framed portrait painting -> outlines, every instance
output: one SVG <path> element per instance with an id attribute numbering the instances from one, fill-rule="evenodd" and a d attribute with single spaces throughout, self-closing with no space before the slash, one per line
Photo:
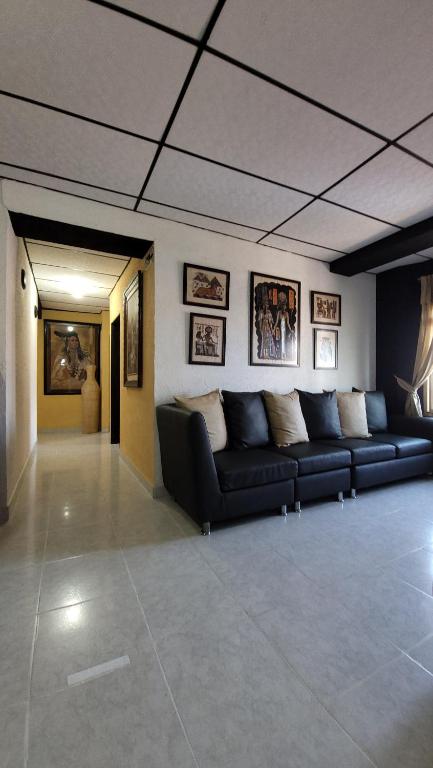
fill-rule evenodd
<path id="1" fill-rule="evenodd" d="M 226 329 L 226 318 L 217 316 L 205 315 L 190 313 L 189 350 L 189 356 L 188 361 L 190 364 L 213 365 L 225 366 Z"/>
<path id="2" fill-rule="evenodd" d="M 315 291 L 311 291 L 311 324 L 317 324 L 341 326 L 341 295 L 337 294 L 323 293 Z"/>
<path id="3" fill-rule="evenodd" d="M 314 329 L 314 369 L 338 369 L 338 331 L 334 330 Z"/>
<path id="4" fill-rule="evenodd" d="M 138 388 L 142 386 L 143 329 L 143 273 L 139 270 L 124 292 L 124 387 Z"/>
<path id="5" fill-rule="evenodd" d="M 222 270 L 185 263 L 183 274 L 183 303 L 189 305 L 193 305 L 201 307 L 214 307 L 218 309 L 229 310 L 229 293 L 230 273 L 226 271 Z"/>
<path id="6" fill-rule="evenodd" d="M 96 365 L 95 377 L 99 383 L 99 376 L 100 324 L 85 323 L 72 321 L 68 322 L 62 322 L 54 320 L 44 320 L 44 395 L 81 395 L 81 387 L 87 376 L 86 369 L 89 364 Z"/>
<path id="7" fill-rule="evenodd" d="M 299 366 L 300 342 L 300 282 L 294 280 L 255 273 L 251 273 L 250 294 L 250 365 L 259 365 L 295 367 Z"/>

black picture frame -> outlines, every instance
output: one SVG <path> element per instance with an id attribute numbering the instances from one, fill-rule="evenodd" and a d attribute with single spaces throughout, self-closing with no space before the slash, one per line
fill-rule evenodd
<path id="1" fill-rule="evenodd" d="M 124 366 L 124 386 L 130 388 L 141 388 L 143 380 L 143 275 L 142 271 L 138 271 L 124 291 L 123 312 L 124 330 L 123 347 L 124 354 L 123 358 Z"/>
<path id="2" fill-rule="evenodd" d="M 338 370 L 338 331 L 334 329 L 313 328 L 313 333 L 314 366 L 314 370 Z M 319 365 L 320 359 L 318 346 L 321 338 L 321 334 L 332 335 L 334 336 L 334 365 Z"/>
<path id="3" fill-rule="evenodd" d="M 283 367 L 300 367 L 301 312 L 301 282 L 285 277 L 278 277 L 261 273 L 251 272 L 250 279 L 249 365 L 254 366 Z M 283 328 L 280 320 L 280 331 L 278 336 L 276 325 L 281 311 L 288 315 L 290 329 L 294 326 L 294 330 L 289 330 L 290 337 L 286 345 L 283 339 Z M 264 335 L 259 323 L 265 324 L 265 318 L 260 319 L 260 313 L 263 309 L 265 300 L 267 302 L 270 326 L 268 336 L 268 344 L 264 340 Z M 286 303 L 289 307 L 288 311 L 280 308 L 282 292 L 286 297 Z M 295 346 L 295 353 L 288 358 L 283 350 L 283 345 L 293 351 Z M 287 333 L 287 323 L 284 322 L 284 332 Z"/>
<path id="4" fill-rule="evenodd" d="M 61 358 L 59 362 L 61 366 L 63 358 L 65 362 L 65 370 L 69 369 L 66 357 L 67 351 L 64 358 L 60 356 L 64 353 L 60 346 L 62 342 L 57 342 L 58 355 L 53 360 L 53 344 L 55 335 L 61 340 L 60 334 L 64 334 L 64 340 L 73 336 L 78 336 L 80 348 L 84 353 L 88 352 L 87 346 L 81 348 L 80 332 L 86 329 L 93 334 L 93 344 L 94 348 L 90 354 L 90 359 L 96 365 L 95 377 L 99 384 L 100 378 L 100 339 L 101 325 L 97 323 L 78 322 L 72 319 L 67 321 L 52 319 L 44 319 L 44 396 L 81 395 L 81 386 L 86 377 L 80 378 L 83 367 L 80 360 L 73 366 L 74 374 L 68 378 L 77 380 L 77 386 L 73 387 L 60 388 L 53 385 L 54 372 L 57 366 L 57 358 Z"/>
<path id="5" fill-rule="evenodd" d="M 224 270 L 196 264 L 184 263 L 183 272 L 183 304 L 210 309 L 214 308 L 224 310 L 229 310 L 230 272 Z M 214 275 L 214 279 L 209 279 L 203 286 L 203 291 L 212 291 L 211 284 L 216 280 L 219 284 L 218 276 L 223 276 L 225 283 L 223 286 L 223 294 L 225 297 L 225 301 L 221 301 L 217 298 L 217 294 L 215 291 L 215 298 L 208 297 L 205 302 L 202 297 L 193 298 L 189 279 L 192 272 L 203 275 L 205 280 L 207 273 Z"/>
<path id="6" fill-rule="evenodd" d="M 322 291 L 318 291 L 312 290 L 310 297 L 310 308 L 311 324 L 331 326 L 330 325 L 341 327 L 341 309 L 342 299 L 341 295 Z M 327 300 L 331 300 L 331 305 L 333 300 L 336 300 L 338 308 L 338 317 L 334 320 L 329 317 L 321 319 L 317 319 L 316 304 L 316 297 L 326 297 Z"/>
<path id="7" fill-rule="evenodd" d="M 188 363 L 196 365 L 210 365 L 225 366 L 226 336 L 226 317 L 203 314 L 190 313 L 189 324 L 189 342 Z M 215 329 L 220 329 L 221 351 L 219 355 L 213 355 L 209 350 L 210 345 L 215 343 Z M 206 344 L 206 325 L 213 329 L 211 336 L 211 343 Z M 205 336 L 200 337 L 200 346 L 204 350 L 201 352 L 197 352 L 197 332 L 203 333 L 205 330 Z"/>

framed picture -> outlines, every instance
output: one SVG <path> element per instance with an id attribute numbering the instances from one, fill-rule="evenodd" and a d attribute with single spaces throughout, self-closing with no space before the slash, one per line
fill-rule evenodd
<path id="1" fill-rule="evenodd" d="M 315 324 L 332 325 L 341 326 L 341 295 L 311 291 L 311 323 Z"/>
<path id="2" fill-rule="evenodd" d="M 225 310 L 229 310 L 229 291 L 230 273 L 226 271 L 185 263 L 183 275 L 183 304 L 192 305 L 203 307 L 214 307 Z"/>
<path id="3" fill-rule="evenodd" d="M 189 357 L 188 362 L 191 364 L 214 365 L 225 366 L 226 328 L 226 318 L 215 316 L 190 313 L 189 352 Z"/>
<path id="4" fill-rule="evenodd" d="M 138 388 L 142 386 L 142 365 L 143 343 L 143 273 L 139 270 L 124 292 L 124 386 Z"/>
<path id="5" fill-rule="evenodd" d="M 86 371 L 87 365 L 92 364 L 96 365 L 96 378 L 99 383 L 100 324 L 85 323 L 72 321 L 68 322 L 62 322 L 54 320 L 44 320 L 44 395 L 80 395 L 82 383 L 86 380 Z"/>
<path id="6" fill-rule="evenodd" d="M 327 329 L 314 329 L 314 369 L 338 369 L 338 331 Z"/>
<path id="7" fill-rule="evenodd" d="M 250 297 L 250 365 L 286 366 L 291 367 L 299 366 L 300 326 L 300 282 L 284 278 L 280 278 L 251 272 Z"/>

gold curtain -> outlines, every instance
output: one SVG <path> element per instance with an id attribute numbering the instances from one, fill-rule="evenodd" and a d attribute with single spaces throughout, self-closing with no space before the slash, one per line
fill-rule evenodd
<path id="1" fill-rule="evenodd" d="M 418 391 L 433 373 L 433 274 L 421 277 L 421 315 L 420 328 L 412 382 L 411 384 L 395 375 L 395 377 L 400 387 L 408 392 L 405 405 L 405 414 L 409 416 L 422 416 L 422 409 Z"/>

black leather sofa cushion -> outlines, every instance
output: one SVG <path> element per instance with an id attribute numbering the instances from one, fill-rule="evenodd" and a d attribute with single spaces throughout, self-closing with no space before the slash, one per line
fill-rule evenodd
<path id="1" fill-rule="evenodd" d="M 289 480 L 295 477 L 297 473 L 297 463 L 289 458 L 283 457 L 266 450 L 252 449 L 246 451 L 226 450 L 214 453 L 214 459 L 220 486 L 222 491 L 230 491 Z"/>
<path id="2" fill-rule="evenodd" d="M 323 472 L 351 466 L 351 455 L 349 451 L 315 442 L 308 442 L 282 447 L 270 446 L 268 450 L 290 458 L 295 459 L 298 463 L 298 476 Z"/>
<path id="3" fill-rule="evenodd" d="M 323 441 L 325 444 L 349 450 L 352 458 L 352 465 L 361 465 L 394 459 L 396 458 L 396 449 L 394 445 L 389 444 L 376 441 L 372 439 L 350 438 L 344 438 L 340 440 L 329 440 Z"/>
<path id="4" fill-rule="evenodd" d="M 223 390 L 222 395 L 230 448 L 237 450 L 264 446 L 268 444 L 270 440 L 269 426 L 262 393 L 258 392 L 232 392 Z"/>
<path id="5" fill-rule="evenodd" d="M 342 434 L 341 429 L 337 405 L 336 392 L 311 393 L 298 390 L 301 408 L 306 424 L 308 435 L 311 440 L 334 438 L 341 438 Z"/>
<path id="6" fill-rule="evenodd" d="M 397 454 L 397 458 L 404 458 L 429 453 L 432 451 L 432 441 L 425 439 L 416 437 L 402 436 L 389 433 L 382 433 L 373 435 L 373 440 L 377 442 L 385 442 L 395 446 Z"/>
<path id="7" fill-rule="evenodd" d="M 367 420 L 369 432 L 373 434 L 376 433 L 386 432 L 388 429 L 388 422 L 386 404 L 384 393 L 379 391 L 366 391 L 365 396 Z M 363 391 L 353 387 L 351 391 L 358 392 Z"/>

